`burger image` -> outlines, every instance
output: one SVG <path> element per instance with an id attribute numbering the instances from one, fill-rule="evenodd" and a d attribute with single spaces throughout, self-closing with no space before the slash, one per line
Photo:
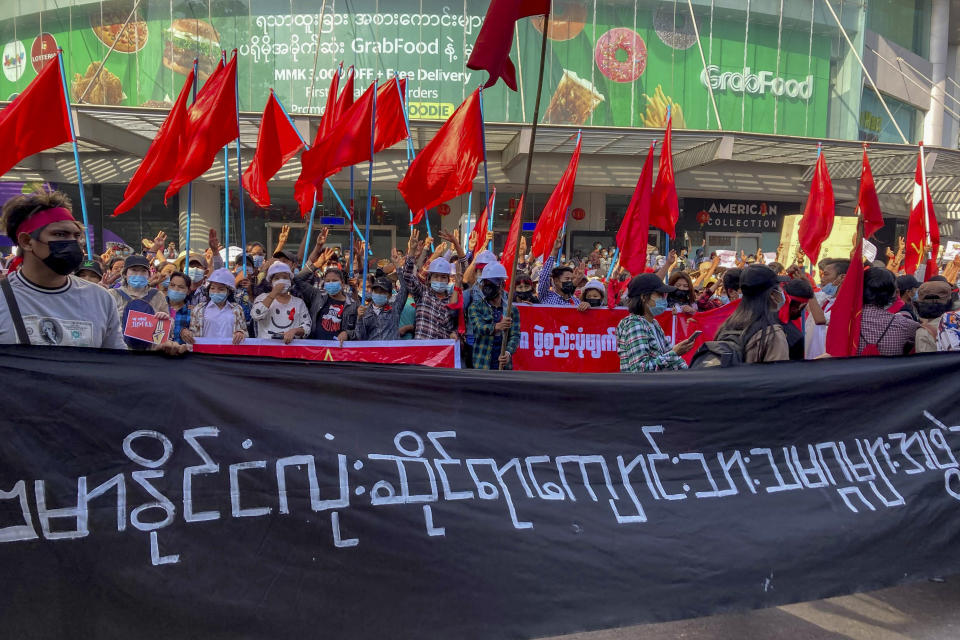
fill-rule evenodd
<path id="1" fill-rule="evenodd" d="M 163 40 L 164 44 L 163 61 L 164 66 L 182 75 L 188 75 L 192 68 L 194 59 L 198 59 L 198 75 L 201 82 L 205 81 L 214 70 L 221 57 L 219 35 L 210 23 L 197 19 L 175 19 L 168 30 L 163 32 Z"/>

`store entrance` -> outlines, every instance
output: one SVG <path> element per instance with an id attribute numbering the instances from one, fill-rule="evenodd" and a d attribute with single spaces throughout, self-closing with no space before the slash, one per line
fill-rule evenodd
<path id="1" fill-rule="evenodd" d="M 754 255 L 760 247 L 761 239 L 761 234 L 725 233 L 707 232 L 706 236 L 707 246 L 707 255 L 714 251 L 725 250 L 733 250 L 738 257 L 742 250 L 748 255 Z"/>

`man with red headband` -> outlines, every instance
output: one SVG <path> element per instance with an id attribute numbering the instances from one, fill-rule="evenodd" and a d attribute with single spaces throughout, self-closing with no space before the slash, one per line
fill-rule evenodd
<path id="1" fill-rule="evenodd" d="M 83 229 L 72 215 L 70 200 L 60 192 L 17 196 L 3 206 L 3 223 L 6 234 L 18 245 L 21 262 L 18 270 L 0 283 L 0 344 L 24 344 L 125 349 L 116 307 L 107 291 L 98 285 L 71 275 L 83 262 Z"/>

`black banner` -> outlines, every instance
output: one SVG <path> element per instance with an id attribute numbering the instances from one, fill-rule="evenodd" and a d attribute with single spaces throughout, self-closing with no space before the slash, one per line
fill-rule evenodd
<path id="1" fill-rule="evenodd" d="M 4 588 L 0 627 L 9 638 L 528 638 L 811 600 L 957 572 L 960 567 L 960 404 L 955 400 L 960 361 L 956 354 L 775 364 L 717 371 L 629 375 L 574 375 L 461 371 L 329 363 L 321 367 L 297 362 L 194 355 L 181 359 L 80 349 L 0 348 L 4 400 L 0 417 L 0 559 Z"/>

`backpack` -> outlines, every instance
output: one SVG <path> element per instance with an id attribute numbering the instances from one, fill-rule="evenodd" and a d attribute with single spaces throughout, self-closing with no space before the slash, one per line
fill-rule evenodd
<path id="1" fill-rule="evenodd" d="M 716 367 L 724 368 L 743 365 L 745 361 L 746 346 L 754 335 L 763 328 L 751 328 L 739 334 L 726 334 L 720 339 L 705 342 L 696 352 L 689 365 L 689 369 L 700 369 Z"/>

